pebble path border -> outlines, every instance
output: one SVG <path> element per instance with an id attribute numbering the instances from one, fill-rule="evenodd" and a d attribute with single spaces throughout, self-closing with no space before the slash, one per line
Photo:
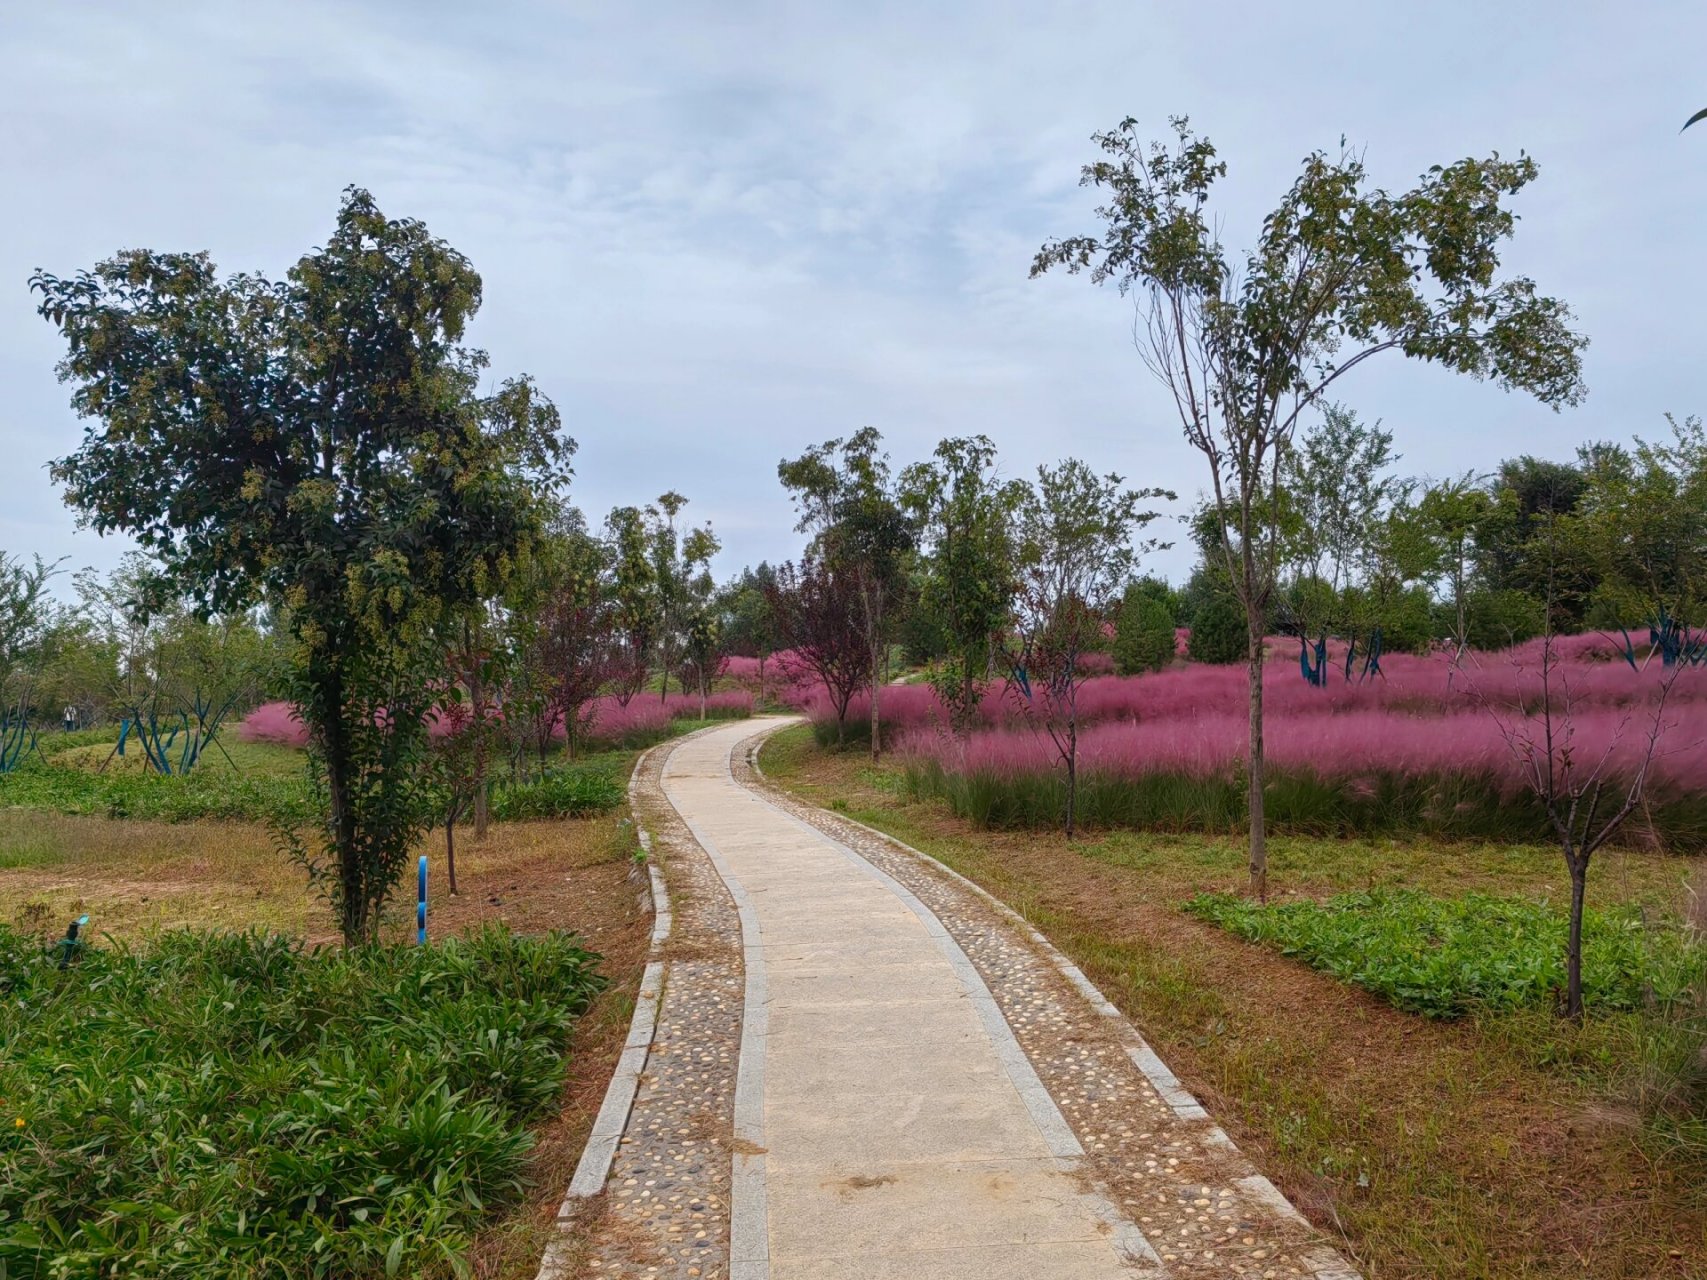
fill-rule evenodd
<path id="1" fill-rule="evenodd" d="M 766 734 L 748 740 L 731 761 L 736 780 L 899 882 L 927 906 L 959 944 L 996 997 L 1002 1013 L 1086 1152 L 1085 1172 L 1142 1230 L 1170 1274 L 1184 1280 L 1226 1277 L 1359 1280 L 1358 1274 L 1247 1159 L 1129 1023 L 1077 967 L 1020 916 L 974 883 L 927 855 L 853 819 L 812 806 L 768 782 L 756 762 Z"/>
<path id="2" fill-rule="evenodd" d="M 744 982 L 738 919 L 720 877 L 661 791 L 660 778 L 670 752 L 686 738 L 654 746 L 639 759 L 629 787 L 631 807 L 655 886 L 669 885 L 653 933 L 653 963 L 658 966 L 658 1002 L 644 1062 L 608 1174 L 590 1196 L 580 1197 L 573 1182 L 563 1210 L 587 1234 L 584 1276 L 684 1280 L 727 1280 L 734 1095 Z M 565 1269 L 549 1270 L 555 1254 L 549 1250 L 538 1280 L 569 1280 Z M 624 1058 L 636 1047 L 642 1015 L 638 1003 Z"/>

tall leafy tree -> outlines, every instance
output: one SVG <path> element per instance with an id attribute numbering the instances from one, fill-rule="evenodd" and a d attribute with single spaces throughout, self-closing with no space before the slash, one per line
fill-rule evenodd
<path id="1" fill-rule="evenodd" d="M 615 696 L 624 707 L 645 686 L 660 628 L 660 591 L 646 515 L 638 507 L 624 506 L 613 509 L 605 520 L 605 538 L 608 550 L 609 591 L 615 644 L 610 672 Z"/>
<path id="2" fill-rule="evenodd" d="M 1502 461 L 1490 483 L 1491 507 L 1478 525 L 1477 564 L 1481 585 L 1489 592 L 1523 597 L 1532 605 L 1537 620 L 1545 600 L 1553 630 L 1578 630 L 1596 586 L 1591 559 L 1578 539 L 1572 519 L 1590 484 L 1585 465 L 1526 456 Z M 1581 451 L 1597 468 L 1618 467 L 1623 463 L 1602 449 Z"/>
<path id="3" fill-rule="evenodd" d="M 707 567 L 721 547 L 709 524 L 682 531 L 676 521 L 689 500 L 673 490 L 661 496 L 645 513 L 655 599 L 661 700 L 667 698 L 669 680 L 698 628 L 701 640 L 705 635 L 704 615 L 714 586 Z"/>
<path id="4" fill-rule="evenodd" d="M 206 254 L 128 251 L 68 279 L 37 271 L 30 284 L 68 348 L 59 370 L 87 427 L 80 448 L 52 466 L 69 502 L 97 531 L 128 533 L 159 560 L 162 580 L 215 613 L 229 613 L 263 600 L 280 606 L 291 643 L 286 684 L 311 735 L 311 759 L 326 788 L 324 841 L 295 847 L 334 904 L 347 943 L 377 939 L 381 909 L 432 814 L 425 720 L 444 672 L 438 638 L 447 620 L 479 604 L 526 557 L 542 526 L 541 499 L 563 479 L 568 450 L 554 409 L 525 377 L 482 393 L 486 355 L 458 344 L 482 297 L 480 279 L 467 259 L 415 221 L 387 219 L 364 190 L 345 194 L 332 236 L 276 282 L 254 273 L 221 277 Z"/>
<path id="5" fill-rule="evenodd" d="M 884 677 L 892 604 L 904 588 L 906 560 L 916 538 L 912 523 L 901 505 L 887 454 L 881 451 L 881 434 L 867 426 L 846 439 L 833 439 L 779 465 L 777 475 L 794 500 L 799 516 L 798 531 L 812 533 L 812 554 L 833 575 L 852 586 L 867 651 L 870 688 L 870 749 L 874 760 L 881 754 L 879 693 Z"/>
<path id="6" fill-rule="evenodd" d="M 932 668 L 931 681 L 957 732 L 966 732 L 989 682 L 995 654 L 1012 612 L 1016 581 L 1014 521 L 1027 492 L 1024 482 L 999 480 L 994 442 L 982 436 L 944 439 L 935 449 L 933 460 L 908 467 L 900 478 L 901 501 L 913 516 L 921 533 L 922 580 L 919 605 L 932 614 L 946 643 L 947 656 Z"/>
<path id="7" fill-rule="evenodd" d="M 1698 624 L 1707 606 L 1707 432 L 1698 416 L 1680 420 L 1668 415 L 1670 441 L 1637 440 L 1634 449 L 1588 469 L 1586 489 L 1571 518 L 1576 538 L 1586 550 L 1596 576 L 1599 611 L 1606 624 L 1657 620 L 1661 613 Z"/>
<path id="8" fill-rule="evenodd" d="M 1282 554 L 1294 578 L 1292 595 L 1303 606 L 1294 610 L 1303 636 L 1331 628 L 1355 627 L 1358 621 L 1344 608 L 1346 589 L 1374 578 L 1375 551 L 1380 529 L 1402 482 L 1390 471 L 1397 458 L 1392 449 L 1393 435 L 1378 424 L 1364 424 L 1344 405 L 1327 405 L 1318 421 L 1302 431 L 1281 457 L 1281 500 L 1284 508 Z M 1310 607 L 1320 601 L 1327 607 Z"/>
<path id="9" fill-rule="evenodd" d="M 724 653 L 755 657 L 759 662 L 760 695 L 762 701 L 766 695 L 766 663 L 779 646 L 778 628 L 771 602 L 771 591 L 776 579 L 776 569 L 762 561 L 757 567 L 743 569 L 740 575 L 718 593 L 716 600 L 719 645 Z"/>
<path id="10" fill-rule="evenodd" d="M 1214 183 L 1227 172 L 1211 144 L 1177 118 L 1172 143 L 1146 143 L 1130 117 L 1094 140 L 1104 157 L 1083 168 L 1081 184 L 1100 189 L 1102 231 L 1045 244 L 1034 259 L 1033 276 L 1060 267 L 1137 296 L 1139 352 L 1174 402 L 1186 437 L 1207 461 L 1213 506 L 1223 513 L 1220 554 L 1247 620 L 1250 730 L 1247 764 L 1251 890 L 1266 897 L 1262 680 L 1264 620 L 1277 581 L 1280 462 L 1304 414 L 1323 402 L 1347 372 L 1393 351 L 1530 393 L 1555 408 L 1581 400 L 1581 337 L 1570 328 L 1570 311 L 1522 276 L 1499 276 L 1499 249 L 1516 224 L 1504 201 L 1534 180 L 1537 168 L 1529 157 L 1469 159 L 1431 169 L 1414 188 L 1394 195 L 1370 185 L 1359 153 L 1312 153 L 1242 260 L 1226 252 L 1209 206 Z"/>
<path id="11" fill-rule="evenodd" d="M 1461 659 L 1469 644 L 1468 605 L 1475 543 L 1481 523 L 1487 516 L 1492 500 L 1473 471 L 1458 477 L 1425 485 L 1410 514 L 1412 528 L 1420 545 L 1421 576 L 1437 583 L 1444 582 L 1451 610 L 1454 660 Z"/>

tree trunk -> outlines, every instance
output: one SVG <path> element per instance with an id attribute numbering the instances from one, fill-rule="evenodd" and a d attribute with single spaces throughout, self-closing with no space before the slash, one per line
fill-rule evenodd
<path id="1" fill-rule="evenodd" d="M 870 741 L 871 760 L 875 763 L 880 756 L 879 709 L 879 692 L 881 676 L 881 646 L 878 640 L 874 638 L 871 643 Z"/>
<path id="2" fill-rule="evenodd" d="M 1263 696 L 1262 677 L 1264 656 L 1262 616 L 1260 610 L 1247 606 L 1249 701 L 1249 740 L 1247 762 L 1250 892 L 1260 902 L 1266 902 L 1265 764 L 1263 734 Z"/>
<path id="3" fill-rule="evenodd" d="M 1582 990 L 1582 934 L 1586 881 L 1587 859 L 1576 859 L 1567 855 L 1570 868 L 1572 892 L 1567 950 L 1567 989 L 1564 1016 L 1573 1021 L 1580 1022 L 1584 1014 Z"/>
<path id="4" fill-rule="evenodd" d="M 481 656 L 475 649 L 476 641 L 480 639 L 464 622 L 464 645 L 469 664 L 469 690 L 472 719 L 468 730 L 475 733 L 474 754 L 473 817 L 477 841 L 483 841 L 487 833 L 488 821 L 486 787 L 488 766 L 487 711 L 484 682 L 481 670 Z"/>
<path id="5" fill-rule="evenodd" d="M 1068 840 L 1074 839 L 1076 823 L 1076 715 L 1070 710 L 1068 728 L 1067 774 L 1067 796 L 1065 822 L 1065 835 Z"/>
<path id="6" fill-rule="evenodd" d="M 450 895 L 454 897 L 458 894 L 456 875 L 456 869 L 454 845 L 454 828 L 456 817 L 454 810 L 447 813 L 445 826 L 448 880 L 448 890 Z"/>
<path id="7" fill-rule="evenodd" d="M 364 874 L 357 850 L 354 815 L 349 804 L 349 783 L 350 761 L 341 718 L 343 701 L 341 680 L 336 675 L 329 677 L 321 702 L 329 712 L 322 736 L 322 743 L 327 779 L 333 851 L 338 863 L 340 925 L 346 947 L 360 946 L 369 941 L 369 916 Z"/>
<path id="8" fill-rule="evenodd" d="M 760 691 L 759 701 L 761 708 L 766 704 L 767 695 L 765 669 L 766 665 L 766 656 L 762 651 L 759 655 L 759 669 Z"/>
<path id="9" fill-rule="evenodd" d="M 707 684 L 704 664 L 701 664 L 699 670 L 699 686 L 701 713 L 700 718 L 702 722 L 707 721 Z"/>

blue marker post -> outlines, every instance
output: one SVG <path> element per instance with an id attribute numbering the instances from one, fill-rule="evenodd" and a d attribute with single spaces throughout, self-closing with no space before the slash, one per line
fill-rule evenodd
<path id="1" fill-rule="evenodd" d="M 427 938 L 426 924 L 427 920 L 427 902 L 428 860 L 426 854 L 419 857 L 418 868 L 417 936 L 417 945 L 425 945 Z"/>

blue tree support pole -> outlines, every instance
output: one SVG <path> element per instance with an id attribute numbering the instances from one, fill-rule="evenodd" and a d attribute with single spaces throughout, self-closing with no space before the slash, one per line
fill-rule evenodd
<path id="1" fill-rule="evenodd" d="M 418 945 L 425 945 L 426 941 L 428 861 L 427 856 L 421 855 L 418 862 L 417 938 Z"/>

